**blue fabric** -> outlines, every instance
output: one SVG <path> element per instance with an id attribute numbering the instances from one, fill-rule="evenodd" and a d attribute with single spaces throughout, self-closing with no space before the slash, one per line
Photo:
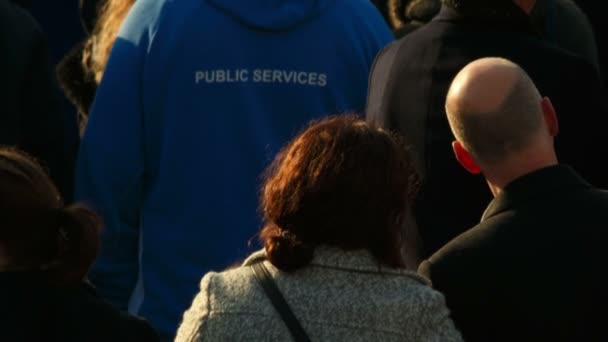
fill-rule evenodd
<path id="1" fill-rule="evenodd" d="M 361 112 L 364 108 L 369 70 L 377 52 L 392 39 L 392 34 L 373 5 L 366 0 L 138 0 L 124 23 L 109 60 L 82 143 L 77 168 L 77 196 L 99 210 L 105 221 L 102 254 L 90 276 L 102 295 L 119 305 L 150 320 L 166 341 L 173 337 L 183 312 L 189 307 L 202 276 L 210 270 L 219 270 L 239 262 L 257 247 L 257 233 L 262 226 L 257 199 L 260 176 L 277 151 L 311 119 L 342 112 Z"/>

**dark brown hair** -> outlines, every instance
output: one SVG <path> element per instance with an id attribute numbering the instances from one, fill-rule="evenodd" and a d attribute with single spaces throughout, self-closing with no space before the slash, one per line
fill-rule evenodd
<path id="1" fill-rule="evenodd" d="M 22 153 L 12 149 L 0 148 L 0 245 L 0 253 L 6 261 L 6 269 L 25 270 L 38 270 L 44 274 L 50 283 L 64 285 L 77 283 L 83 279 L 95 258 L 98 252 L 100 241 L 100 220 L 95 214 L 80 204 L 65 207 L 58 191 L 42 168 L 32 159 Z"/>
<path id="2" fill-rule="evenodd" d="M 269 169 L 262 189 L 261 200 L 265 223 L 260 235 L 270 262 L 281 270 L 291 271 L 306 265 L 311 261 L 315 246 L 328 245 L 348 250 L 367 249 L 383 264 L 393 267 L 404 267 L 400 252 L 401 242 L 401 224 L 408 200 L 408 194 L 413 175 L 406 149 L 398 138 L 380 129 L 372 127 L 354 116 L 336 116 L 312 124 L 281 151 Z"/>

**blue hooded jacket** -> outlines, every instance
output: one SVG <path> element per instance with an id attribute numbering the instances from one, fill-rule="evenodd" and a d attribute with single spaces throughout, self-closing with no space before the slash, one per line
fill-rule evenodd
<path id="1" fill-rule="evenodd" d="M 190 305 L 202 275 L 211 270 L 221 270 L 244 259 L 255 246 L 261 223 L 257 198 L 261 174 L 278 150 L 313 118 L 344 112 L 360 112 L 364 109 L 369 69 L 377 52 L 392 40 L 392 33 L 369 0 L 138 0 L 125 20 L 113 49 L 95 101 L 79 154 L 76 185 L 78 198 L 85 201 L 100 212 L 105 222 L 101 256 L 89 276 L 102 295 L 123 308 L 149 319 L 165 339 L 173 338 L 183 313 Z"/>

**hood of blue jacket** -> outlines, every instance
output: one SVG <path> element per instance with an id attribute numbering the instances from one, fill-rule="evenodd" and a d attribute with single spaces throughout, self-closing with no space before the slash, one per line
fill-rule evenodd
<path id="1" fill-rule="evenodd" d="M 305 23 L 309 20 L 319 15 L 326 9 L 336 1 L 334 0 L 207 0 L 210 4 L 246 25 L 259 30 L 278 31 L 287 31 L 295 28 Z"/>

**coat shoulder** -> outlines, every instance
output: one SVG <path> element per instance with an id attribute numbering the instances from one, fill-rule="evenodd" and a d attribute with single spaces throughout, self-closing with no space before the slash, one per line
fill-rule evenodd
<path id="1" fill-rule="evenodd" d="M 220 311 L 223 312 L 240 312 L 258 315 L 273 315 L 272 308 L 266 305 L 259 305 L 265 300 L 263 290 L 253 275 L 251 268 L 247 265 L 236 268 L 219 273 L 210 273 L 206 275 L 202 282 L 203 283 L 207 282 L 206 290 L 201 284 L 201 289 L 207 292 L 209 309 L 210 314 Z"/>

